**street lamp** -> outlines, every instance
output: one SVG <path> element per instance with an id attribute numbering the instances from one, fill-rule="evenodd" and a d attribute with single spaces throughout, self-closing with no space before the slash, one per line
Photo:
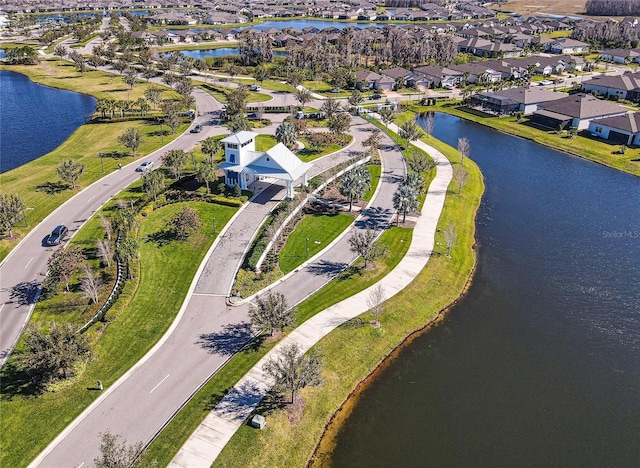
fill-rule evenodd
<path id="1" fill-rule="evenodd" d="M 306 257 L 308 260 L 309 252 L 309 247 L 308 242 L 309 244 L 309 239 L 307 236 L 306 241 Z"/>

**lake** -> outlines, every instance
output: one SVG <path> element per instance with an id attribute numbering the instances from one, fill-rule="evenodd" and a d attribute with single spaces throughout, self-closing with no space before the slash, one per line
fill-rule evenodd
<path id="1" fill-rule="evenodd" d="M 238 55 L 238 48 L 225 47 L 227 48 L 208 49 L 198 50 L 183 50 L 179 51 L 185 56 L 195 59 L 203 59 L 206 57 L 220 57 L 234 55 Z M 273 55 L 276 57 L 283 57 L 287 55 L 285 51 L 273 51 Z"/>
<path id="2" fill-rule="evenodd" d="M 567 467 L 638 466 L 640 419 L 640 179 L 449 115 L 437 115 L 434 136 L 455 147 L 459 136 L 470 138 L 472 158 L 479 164 L 487 187 L 477 219 L 478 267 L 468 294 L 450 311 L 442 323 L 407 345 L 361 396 L 345 425 L 340 429 L 332 462 L 335 467 L 380 466 Z"/>
<path id="3" fill-rule="evenodd" d="M 40 85 L 31 81 L 24 75 L 7 71 L 0 71 L 0 89 L 2 90 L 0 102 L 0 139 L 0 174 L 31 161 L 53 150 L 66 140 L 95 110 L 95 98 L 81 94 Z"/>

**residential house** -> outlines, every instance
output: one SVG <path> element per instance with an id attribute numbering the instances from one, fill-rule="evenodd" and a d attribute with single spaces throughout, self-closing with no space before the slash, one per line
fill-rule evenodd
<path id="1" fill-rule="evenodd" d="M 493 92 L 486 91 L 475 94 L 470 99 L 472 106 L 488 109 L 499 114 L 509 114 L 515 112 L 522 112 L 523 115 L 529 115 L 538 110 L 546 103 L 567 97 L 566 94 L 535 87 L 516 87 Z"/>
<path id="2" fill-rule="evenodd" d="M 413 73 L 417 75 L 422 75 L 429 83 L 426 87 L 431 87 L 433 82 L 433 87 L 437 87 L 452 88 L 458 85 L 463 79 L 464 73 L 450 68 L 439 66 L 432 65 L 428 66 L 422 66 L 413 68 Z"/>
<path id="3" fill-rule="evenodd" d="M 589 44 L 570 38 L 561 38 L 550 44 L 549 49 L 548 47 L 549 52 L 557 54 L 584 54 L 589 52 Z"/>
<path id="4" fill-rule="evenodd" d="M 606 100 L 599 99 L 591 94 L 578 93 L 567 97 L 542 104 L 540 110 L 534 112 L 531 121 L 543 126 L 555 129 L 561 127 L 563 128 L 574 127 L 580 130 L 588 128 L 591 121 L 597 119 L 625 114 L 628 110 L 619 105 Z"/>
<path id="5" fill-rule="evenodd" d="M 629 99 L 629 94 L 635 91 L 634 96 L 640 92 L 640 72 L 637 73 L 612 76 L 606 75 L 597 76 L 582 83 L 583 90 L 594 93 L 598 93 L 606 97 L 610 97 L 614 96 L 620 99 Z"/>
<path id="6" fill-rule="evenodd" d="M 608 140 L 613 143 L 622 144 L 627 146 L 636 145 L 640 145 L 640 113 L 634 112 L 629 112 L 622 115 L 604 118 L 591 121 L 588 128 L 589 132 L 594 135 Z"/>
<path id="7" fill-rule="evenodd" d="M 413 76 L 412 72 L 403 68 L 399 67 L 395 67 L 389 69 L 381 70 L 380 73 L 382 76 L 387 78 L 386 84 L 390 80 L 394 82 L 390 89 L 386 90 L 391 90 L 396 87 L 398 87 L 393 85 L 400 85 L 400 87 L 409 86 L 413 85 L 410 81 Z"/>
<path id="8" fill-rule="evenodd" d="M 609 49 L 602 52 L 601 56 L 602 60 L 615 63 L 624 64 L 628 64 L 633 62 L 640 63 L 640 49 Z"/>

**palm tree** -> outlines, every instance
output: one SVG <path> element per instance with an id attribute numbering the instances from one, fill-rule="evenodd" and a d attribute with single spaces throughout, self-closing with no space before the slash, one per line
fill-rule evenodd
<path id="1" fill-rule="evenodd" d="M 362 143 L 365 148 L 379 149 L 381 145 L 381 140 L 382 136 L 380 130 L 375 128 L 371 130 L 371 134 Z"/>
<path id="2" fill-rule="evenodd" d="M 210 164 L 213 164 L 213 159 L 215 155 L 219 152 L 222 146 L 219 140 L 213 137 L 209 137 L 201 142 L 201 151 L 207 155 Z"/>
<path id="3" fill-rule="evenodd" d="M 206 185 L 207 193 L 210 193 L 209 183 L 213 181 L 217 178 L 216 169 L 212 165 L 205 162 L 201 162 L 198 167 L 196 173 L 196 179 L 200 182 L 204 182 Z"/>
<path id="4" fill-rule="evenodd" d="M 398 133 L 400 137 L 408 141 L 409 143 L 419 138 L 422 132 L 414 119 L 412 119 L 402 124 L 400 128 Z"/>
<path id="5" fill-rule="evenodd" d="M 422 176 L 417 172 L 409 172 L 403 180 L 401 186 L 408 186 L 414 189 L 418 193 L 423 193 L 425 186 L 425 182 Z"/>
<path id="6" fill-rule="evenodd" d="M 157 200 L 157 194 L 164 189 L 165 185 L 165 181 L 164 174 L 161 172 L 163 171 L 155 170 L 143 175 L 143 188 L 147 194 L 153 195 L 154 201 L 155 203 Z"/>
<path id="7" fill-rule="evenodd" d="M 132 273 L 131 266 L 132 262 L 138 258 L 139 254 L 139 247 L 137 242 L 133 239 L 129 238 L 125 238 L 120 241 L 116 246 L 115 250 L 115 254 L 116 260 L 122 264 L 126 265 L 127 273 L 127 278 L 130 279 L 132 278 Z"/>
<path id="8" fill-rule="evenodd" d="M 393 195 L 393 199 L 392 199 L 394 208 L 399 212 L 403 212 L 403 223 L 406 221 L 406 212 L 417 210 L 418 206 L 418 193 L 414 188 L 408 185 L 401 185 Z"/>
<path id="9" fill-rule="evenodd" d="M 358 166 L 345 174 L 340 184 L 339 190 L 341 194 L 349 199 L 349 211 L 352 211 L 352 202 L 361 198 L 371 186 L 370 174 L 366 167 L 362 166 Z"/>
<path id="10" fill-rule="evenodd" d="M 281 143 L 282 143 L 290 149 L 294 146 L 297 140 L 298 135 L 295 126 L 289 121 L 285 121 L 277 127 L 275 134 L 276 140 Z"/>

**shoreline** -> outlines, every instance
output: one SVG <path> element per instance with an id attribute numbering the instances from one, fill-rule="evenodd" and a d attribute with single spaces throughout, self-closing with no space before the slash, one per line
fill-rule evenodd
<path id="1" fill-rule="evenodd" d="M 396 346 L 383 356 L 371 371 L 354 385 L 351 391 L 332 414 L 324 426 L 323 431 L 313 451 L 309 457 L 305 466 L 310 467 L 331 466 L 327 464 L 335 446 L 337 437 L 359 401 L 361 395 L 370 385 L 374 384 L 378 376 L 392 363 L 397 359 L 401 352 L 416 339 L 439 325 L 453 308 L 465 297 L 473 283 L 478 263 L 478 243 L 475 235 L 477 214 L 480 208 L 481 198 L 480 202 L 476 207 L 474 214 L 473 231 L 474 242 L 472 248 L 474 263 L 458 297 L 450 303 L 442 308 L 427 322 L 421 327 L 409 332 Z M 484 193 L 484 177 L 483 182 L 483 195 Z"/>

